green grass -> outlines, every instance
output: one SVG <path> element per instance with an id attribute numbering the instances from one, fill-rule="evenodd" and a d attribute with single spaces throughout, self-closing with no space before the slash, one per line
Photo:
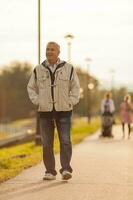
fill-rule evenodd
<path id="1" fill-rule="evenodd" d="M 22 170 L 32 166 L 40 162 L 42 158 L 42 150 L 41 146 L 36 146 L 34 142 L 30 142 L 30 143 L 20 145 L 8 148 L 1 149 L 0 152 L 0 182 L 2 182 L 15 176 L 21 172 Z M 73 145 L 74 144 L 76 144 L 80 142 L 87 136 L 93 133 L 99 128 L 100 124 L 100 120 L 98 119 L 93 119 L 91 123 L 89 125 L 87 122 L 84 118 L 82 118 L 74 120 L 72 127 L 72 132 L 71 137 Z M 55 153 L 59 152 L 59 143 L 57 137 L 57 133 L 55 134 L 55 138 L 54 149 Z"/>
<path id="2" fill-rule="evenodd" d="M 77 119 L 74 123 L 72 129 L 72 143 L 75 144 L 79 143 L 80 142 L 87 136 L 95 132 L 100 126 L 100 119 L 96 118 L 98 119 L 93 119 L 90 124 L 88 123 L 87 123 L 86 119 L 82 118 L 84 119 Z"/>

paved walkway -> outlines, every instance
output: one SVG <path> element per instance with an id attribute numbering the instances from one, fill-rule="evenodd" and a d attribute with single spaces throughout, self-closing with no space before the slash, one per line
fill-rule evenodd
<path id="1" fill-rule="evenodd" d="M 81 144 L 77 145 L 73 148 L 73 154 L 72 165 L 74 170 L 73 177 L 69 182 L 62 181 L 59 174 L 55 181 L 42 181 L 43 174 L 44 172 L 44 168 L 42 163 L 36 166 L 26 170 L 16 177 L 0 185 L 0 200 L 133 200 L 133 135 L 129 141 L 126 137 L 123 141 L 120 127 L 113 127 L 113 134 L 116 136 L 112 139 L 98 139 L 98 132 L 94 135 L 85 139 Z M 56 158 L 57 162 L 57 169 L 59 169 L 59 158 L 58 154 Z"/>

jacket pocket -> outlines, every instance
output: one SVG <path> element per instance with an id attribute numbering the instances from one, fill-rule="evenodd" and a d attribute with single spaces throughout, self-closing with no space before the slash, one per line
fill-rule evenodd
<path id="1" fill-rule="evenodd" d="M 69 78 L 67 73 L 62 73 L 62 71 L 59 75 L 58 80 L 59 78 L 59 83 L 61 91 L 62 90 L 66 90 L 64 91 L 68 93 L 69 87 Z"/>
<path id="2" fill-rule="evenodd" d="M 38 77 L 38 82 L 39 88 L 44 88 L 46 86 L 46 82 L 47 76 L 45 75 L 41 77 Z"/>

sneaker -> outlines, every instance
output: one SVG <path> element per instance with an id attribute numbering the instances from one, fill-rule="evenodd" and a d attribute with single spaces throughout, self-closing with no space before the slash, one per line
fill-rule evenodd
<path id="1" fill-rule="evenodd" d="M 45 177 L 44 175 L 43 180 L 55 180 L 56 178 L 56 176 L 50 173 L 45 173 Z"/>
<path id="2" fill-rule="evenodd" d="M 68 171 L 64 170 L 62 173 L 62 180 L 67 180 L 72 178 L 72 174 Z"/>

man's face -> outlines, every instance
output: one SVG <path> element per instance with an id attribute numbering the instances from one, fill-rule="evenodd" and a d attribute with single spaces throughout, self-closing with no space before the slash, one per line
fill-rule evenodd
<path id="1" fill-rule="evenodd" d="M 46 57 L 49 63 L 52 64 L 56 63 L 60 52 L 58 48 L 55 44 L 48 44 L 46 48 Z"/>

